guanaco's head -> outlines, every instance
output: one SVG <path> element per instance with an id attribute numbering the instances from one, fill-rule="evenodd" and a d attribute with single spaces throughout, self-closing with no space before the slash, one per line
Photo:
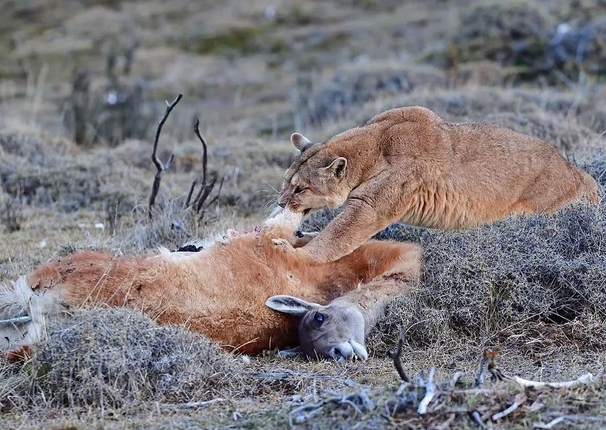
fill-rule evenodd
<path id="1" fill-rule="evenodd" d="M 311 303 L 295 297 L 286 295 L 278 295 L 269 298 L 266 302 L 267 306 L 276 311 L 300 317 L 299 330 L 299 338 L 301 350 L 310 358 L 323 357 L 339 361 L 357 358 L 361 360 L 365 360 L 369 357 L 364 342 L 365 336 L 365 327 L 364 318 L 361 312 L 356 306 L 342 303 L 334 303 L 324 306 L 315 303 Z"/>
<path id="2" fill-rule="evenodd" d="M 292 145 L 301 152 L 285 173 L 281 192 L 278 198 L 278 205 L 285 207 L 294 212 L 302 212 L 305 216 L 312 211 L 323 208 L 337 208 L 344 204 L 351 190 L 346 186 L 347 158 L 333 154 L 324 144 L 315 144 L 299 133 L 294 133 L 291 137 Z"/>

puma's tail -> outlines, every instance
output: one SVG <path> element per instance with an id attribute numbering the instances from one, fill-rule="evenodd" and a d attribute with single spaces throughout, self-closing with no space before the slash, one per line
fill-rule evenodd
<path id="1" fill-rule="evenodd" d="M 25 275 L 15 281 L 0 285 L 0 352 L 7 358 L 11 358 L 23 351 L 27 352 L 31 346 L 41 341 L 45 335 L 45 326 L 46 316 L 59 308 L 58 291 L 48 290 L 42 293 L 34 292 L 28 284 Z"/>

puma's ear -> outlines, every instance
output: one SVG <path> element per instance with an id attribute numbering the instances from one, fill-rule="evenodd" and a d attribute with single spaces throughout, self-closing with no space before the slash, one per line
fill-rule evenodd
<path id="1" fill-rule="evenodd" d="M 313 144 L 313 142 L 306 138 L 306 137 L 299 133 L 293 133 L 291 136 L 291 142 L 294 147 L 301 152 L 304 152 L 307 148 Z"/>
<path id="2" fill-rule="evenodd" d="M 269 298 L 265 303 L 268 307 L 278 312 L 293 315 L 299 317 L 303 317 L 308 311 L 316 309 L 321 306 L 315 303 L 311 303 L 295 297 L 287 295 L 277 295 Z"/>
<path id="3" fill-rule="evenodd" d="M 336 157 L 325 169 L 325 171 L 329 172 L 338 178 L 343 177 L 347 164 L 347 159 L 343 157 Z"/>

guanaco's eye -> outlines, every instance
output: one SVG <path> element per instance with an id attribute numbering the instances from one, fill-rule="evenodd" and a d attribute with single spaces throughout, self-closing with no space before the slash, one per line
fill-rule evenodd
<path id="1" fill-rule="evenodd" d="M 319 312 L 315 312 L 317 313 L 314 316 L 314 320 L 320 327 L 325 320 L 325 315 Z"/>

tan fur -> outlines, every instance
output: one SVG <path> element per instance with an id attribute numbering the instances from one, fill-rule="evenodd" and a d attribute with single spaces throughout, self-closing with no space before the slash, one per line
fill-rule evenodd
<path id="1" fill-rule="evenodd" d="M 368 282 L 392 268 L 408 250 L 413 250 L 410 266 L 416 274 L 420 266 L 420 249 L 417 245 L 385 242 L 366 244 L 350 255 L 338 261 L 318 267 L 311 267 L 301 261 L 291 246 L 295 241 L 293 233 L 301 219 L 301 215 L 295 215 L 299 222 L 268 221 L 260 233 L 243 234 L 196 253 L 166 253 L 145 257 L 119 256 L 95 251 L 81 251 L 57 261 L 44 264 L 27 276 L 27 284 L 36 296 L 51 295 L 68 306 L 124 306 L 142 311 L 164 324 L 182 324 L 219 342 L 227 349 L 237 348 L 240 352 L 252 354 L 272 348 L 297 345 L 298 318 L 277 313 L 265 306 L 265 302 L 271 295 L 288 294 L 325 304 L 364 283 Z M 288 246 L 283 246 L 275 238 L 288 238 Z"/>
<path id="2" fill-rule="evenodd" d="M 598 200 L 596 181 L 562 157 L 555 148 L 543 141 L 496 125 L 484 123 L 452 123 L 444 121 L 431 110 L 420 107 L 406 107 L 387 111 L 377 115 L 364 126 L 348 130 L 331 138 L 323 144 L 313 144 L 296 132 L 290 140 L 302 152 L 285 173 L 283 188 L 277 203 L 296 212 L 306 213 L 324 207 L 336 208 L 346 203 L 346 208 L 320 234 L 299 250 L 300 254 L 318 262 L 333 261 L 347 254 L 383 228 L 398 220 L 414 225 L 444 229 L 467 228 L 504 218 L 511 214 L 552 212 L 577 199 Z"/>

